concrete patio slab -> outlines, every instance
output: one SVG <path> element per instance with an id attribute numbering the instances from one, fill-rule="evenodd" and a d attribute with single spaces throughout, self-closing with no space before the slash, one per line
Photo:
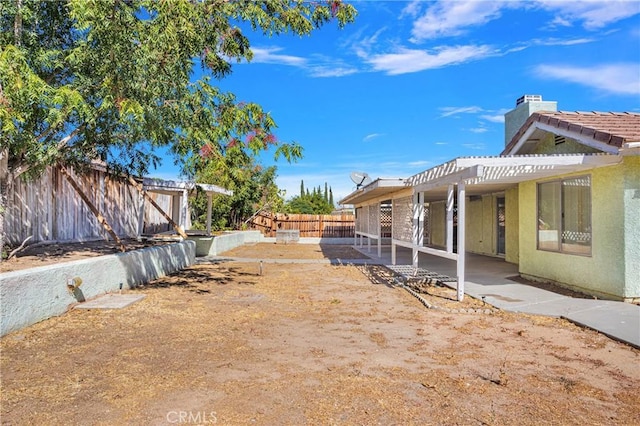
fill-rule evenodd
<path id="1" fill-rule="evenodd" d="M 609 301 L 598 301 L 599 303 L 589 309 L 582 310 L 563 315 L 563 318 L 585 327 L 597 330 L 610 337 L 620 341 L 626 342 L 637 348 L 640 348 L 640 306 L 624 303 Z"/>
<path id="2" fill-rule="evenodd" d="M 76 305 L 73 309 L 121 309 L 131 305 L 145 298 L 146 296 L 142 294 L 106 294 L 90 301 Z"/>

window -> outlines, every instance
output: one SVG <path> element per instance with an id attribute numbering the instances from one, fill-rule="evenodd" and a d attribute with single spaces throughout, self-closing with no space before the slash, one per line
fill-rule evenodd
<path id="1" fill-rule="evenodd" d="M 568 179 L 538 184 L 538 205 L 537 209 L 538 229 L 538 249 L 578 254 L 591 254 L 591 182 L 589 176 Z"/>

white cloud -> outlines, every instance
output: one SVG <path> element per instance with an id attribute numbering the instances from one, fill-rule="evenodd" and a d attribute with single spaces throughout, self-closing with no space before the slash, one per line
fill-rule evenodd
<path id="1" fill-rule="evenodd" d="M 610 93 L 629 95 L 636 95 L 640 94 L 640 85 L 637 78 L 640 74 L 640 65 L 628 63 L 630 64 L 612 64 L 584 67 L 585 68 L 567 65 L 539 65 L 534 69 L 535 74 L 542 77 L 566 81 L 579 84 Z"/>
<path id="2" fill-rule="evenodd" d="M 486 148 L 485 144 L 481 143 L 475 143 L 473 144 L 470 143 L 466 144 L 462 144 L 463 147 L 473 150 L 485 150 Z"/>
<path id="3" fill-rule="evenodd" d="M 483 45 L 478 46 L 472 45 L 462 46 L 440 47 L 435 49 L 433 54 L 423 50 L 399 48 L 396 53 L 372 55 L 367 61 L 372 65 L 375 70 L 385 72 L 390 75 L 395 75 L 423 71 L 423 70 L 439 68 L 450 65 L 459 64 L 492 56 L 496 54 L 489 46 Z"/>
<path id="4" fill-rule="evenodd" d="M 483 111 L 481 107 L 475 106 L 471 106 L 467 107 L 440 107 L 439 109 L 444 112 L 439 117 L 446 117 L 455 115 L 463 113 L 478 113 Z"/>
<path id="5" fill-rule="evenodd" d="M 346 65 L 342 65 L 339 60 L 321 55 L 312 55 L 308 58 L 277 53 L 283 50 L 283 48 L 277 47 L 270 47 L 268 48 L 252 48 L 254 56 L 252 62 L 261 63 L 291 66 L 305 70 L 311 77 L 340 77 L 352 74 L 357 73 L 357 69 Z"/>
<path id="6" fill-rule="evenodd" d="M 469 0 L 461 1 L 445 1 L 437 2 L 427 9 L 425 13 L 414 21 L 412 32 L 413 37 L 412 41 L 417 42 L 427 39 L 432 39 L 447 36 L 455 36 L 464 33 L 464 28 L 477 25 L 481 25 L 500 17 L 500 10 L 509 2 L 497 1 L 485 1 Z M 415 17 L 418 10 L 414 7 L 411 11 Z"/>
<path id="7" fill-rule="evenodd" d="M 570 1 L 549 0 L 521 1 L 511 1 L 447 0 L 429 3 L 416 1 L 409 4 L 401 13 L 401 17 L 409 16 L 414 19 L 412 31 L 412 41 L 418 43 L 425 40 L 462 35 L 471 27 L 483 25 L 493 20 L 500 18 L 502 10 L 507 8 L 528 10 L 535 9 L 544 10 L 553 16 L 548 27 L 569 27 L 578 24 L 589 30 L 596 30 L 621 20 L 640 14 L 640 3 L 633 0 L 604 1 L 592 0 Z M 428 5 L 423 13 L 421 6 Z"/>
<path id="8" fill-rule="evenodd" d="M 373 133 L 368 135 L 363 138 L 363 142 L 367 142 L 372 140 L 381 136 L 383 136 L 383 134 L 375 133 Z"/>
<path id="9" fill-rule="evenodd" d="M 309 68 L 310 75 L 313 77 L 325 78 L 328 77 L 341 77 L 354 74 L 358 72 L 358 70 L 354 68 L 337 67 L 319 66 L 314 66 Z"/>
<path id="10" fill-rule="evenodd" d="M 488 129 L 484 127 L 478 127 L 474 128 L 470 128 L 469 131 L 473 133 L 484 133 L 488 131 Z"/>
<path id="11" fill-rule="evenodd" d="M 501 110 L 493 114 L 484 114 L 479 117 L 483 119 L 485 119 L 484 120 L 495 123 L 504 123 L 504 114 L 509 110 Z"/>
<path id="12" fill-rule="evenodd" d="M 590 30 L 602 28 L 612 23 L 631 17 L 640 13 L 640 4 L 636 1 L 622 0 L 624 1 L 569 1 L 547 0 L 537 0 L 536 4 L 540 7 L 555 14 L 553 24 L 560 26 L 570 26 L 575 22 L 581 22 L 583 27 Z"/>
<path id="13" fill-rule="evenodd" d="M 584 37 L 580 38 L 573 38 L 561 39 L 557 38 L 539 39 L 532 40 L 531 44 L 543 46 L 569 46 L 590 43 L 594 42 L 596 40 L 593 38 L 589 38 Z"/>
<path id="14" fill-rule="evenodd" d="M 280 54 L 276 53 L 284 49 L 278 47 L 264 48 L 257 48 L 252 48 L 253 56 L 252 62 L 261 63 L 265 63 L 280 64 L 299 67 L 303 67 L 307 64 L 307 60 L 304 58 L 296 56 Z"/>

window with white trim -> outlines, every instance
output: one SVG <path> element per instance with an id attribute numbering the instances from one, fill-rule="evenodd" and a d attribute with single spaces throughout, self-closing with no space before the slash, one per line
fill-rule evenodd
<path id="1" fill-rule="evenodd" d="M 538 222 L 537 243 L 537 249 L 577 254 L 590 255 L 592 235 L 591 222 L 591 181 L 590 176 L 582 176 L 572 178 L 543 183 L 539 183 L 537 189 L 537 218 Z"/>

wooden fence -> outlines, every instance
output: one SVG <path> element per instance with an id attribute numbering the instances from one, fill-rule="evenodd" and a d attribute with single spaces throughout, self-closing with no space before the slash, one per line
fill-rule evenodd
<path id="1" fill-rule="evenodd" d="M 262 212 L 251 220 L 249 225 L 254 229 L 259 230 L 267 237 L 275 237 L 278 230 L 299 230 L 300 237 L 343 238 L 354 237 L 355 223 L 353 214 L 327 215 L 289 214 Z"/>
<path id="2" fill-rule="evenodd" d="M 4 227 L 7 244 L 16 245 L 26 238 L 32 236 L 30 243 L 45 241 L 83 241 L 108 238 L 107 234 L 94 215 L 65 178 L 59 169 L 48 168 L 38 180 L 26 182 L 19 179 L 11 186 L 8 196 Z M 171 226 L 158 211 L 145 202 L 139 192 L 125 181 L 113 178 L 103 171 L 94 169 L 80 175 L 71 172 L 72 176 L 105 218 L 119 237 L 135 237 L 141 233 L 149 233 L 170 230 Z M 149 195 L 166 211 L 171 212 L 173 200 L 169 195 L 150 193 Z"/>

